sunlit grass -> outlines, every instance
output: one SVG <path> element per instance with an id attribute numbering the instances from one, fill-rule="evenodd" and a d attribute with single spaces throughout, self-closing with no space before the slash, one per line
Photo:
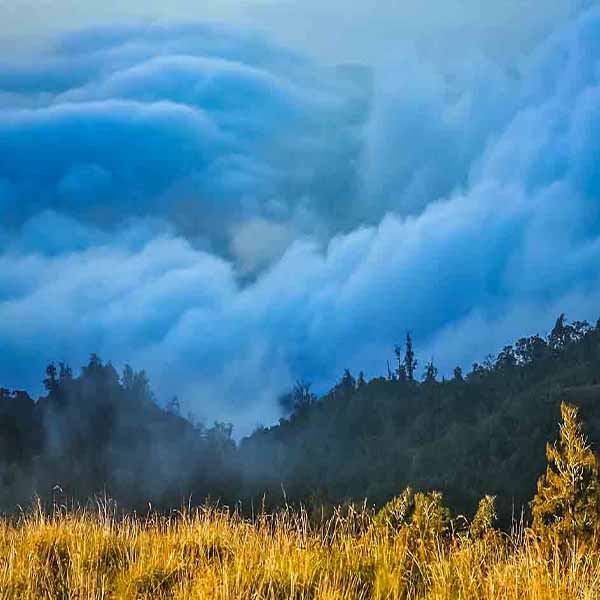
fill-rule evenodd
<path id="1" fill-rule="evenodd" d="M 481 539 L 473 540 L 465 533 L 427 540 L 427 544 L 417 544 L 406 527 L 396 532 L 373 524 L 370 511 L 343 510 L 315 525 L 305 512 L 286 511 L 245 520 L 234 511 L 210 507 L 166 516 L 117 517 L 106 509 L 82 511 L 59 511 L 51 517 L 39 510 L 0 523 L 0 598 L 105 598 L 298 599 L 313 598 L 335 600 L 368 598 L 515 599 L 600 598 L 600 550 L 594 547 L 576 548 L 566 552 L 543 547 L 522 529 L 508 535 L 492 532 Z"/>

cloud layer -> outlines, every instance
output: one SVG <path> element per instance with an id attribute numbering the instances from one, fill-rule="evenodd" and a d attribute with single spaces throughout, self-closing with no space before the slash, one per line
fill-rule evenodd
<path id="1" fill-rule="evenodd" d="M 233 234 L 244 220 L 257 217 L 303 229 L 317 221 L 339 220 L 329 197 L 344 195 L 350 205 L 355 194 L 355 179 L 349 164 L 357 160 L 359 149 L 359 125 L 366 117 L 367 94 L 349 74 L 318 68 L 291 53 L 250 35 L 204 26 L 155 27 L 99 29 L 62 38 L 54 54 L 30 65 L 7 65 L 0 73 L 4 109 L 0 121 L 0 154 L 4 159 L 0 174 L 0 205 L 10 217 L 7 225 L 17 227 L 42 210 L 51 209 L 95 225 L 112 227 L 131 217 L 158 216 L 172 223 L 179 233 L 219 252 L 228 244 L 237 249 Z"/>
<path id="2" fill-rule="evenodd" d="M 35 388 L 47 360 L 65 359 L 77 366 L 93 351 L 116 362 L 147 368 L 160 397 L 178 393 L 185 405 L 203 419 L 231 419 L 241 431 L 278 418 L 274 397 L 299 376 L 323 389 L 346 367 L 379 375 L 393 345 L 411 328 L 423 359 L 433 354 L 443 370 L 478 359 L 521 333 L 543 331 L 563 309 L 578 317 L 597 318 L 600 289 L 600 9 L 591 7 L 556 26 L 536 47 L 508 65 L 479 54 L 467 62 L 428 62 L 413 46 L 375 69 L 322 67 L 250 33 L 206 26 L 108 28 L 69 35 L 35 64 L 5 64 L 0 69 L 0 380 L 3 385 Z"/>

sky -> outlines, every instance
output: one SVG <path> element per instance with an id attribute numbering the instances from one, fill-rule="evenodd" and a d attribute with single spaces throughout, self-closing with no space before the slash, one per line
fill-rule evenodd
<path id="1" fill-rule="evenodd" d="M 348 368 L 371 377 L 384 373 L 395 344 L 410 330 L 422 365 L 432 356 L 443 374 L 459 364 L 466 368 L 523 335 L 546 332 L 559 314 L 596 321 L 600 313 L 600 4 L 592 1 L 499 2 L 481 9 L 481 2 L 446 0 L 435 2 L 328 2 L 186 2 L 28 2 L 0 2 L 0 262 L 0 384 L 38 394 L 46 363 L 63 360 L 77 368 L 93 351 L 117 365 L 146 369 L 161 402 L 177 393 L 184 409 L 202 421 L 231 420 L 239 435 L 280 418 L 276 397 L 301 378 L 323 392 Z"/>

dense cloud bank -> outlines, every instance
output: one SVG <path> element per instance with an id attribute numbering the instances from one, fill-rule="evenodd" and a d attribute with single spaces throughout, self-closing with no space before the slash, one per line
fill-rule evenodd
<path id="1" fill-rule="evenodd" d="M 358 160 L 360 125 L 365 120 L 369 91 L 359 70 L 320 70 L 294 54 L 249 35 L 204 26 L 99 29 L 62 38 L 53 54 L 35 64 L 5 66 L 0 72 L 3 112 L 0 121 L 0 155 L 4 159 L 0 175 L 0 205 L 14 229 L 47 208 L 103 228 L 120 224 L 128 218 L 151 215 L 165 219 L 183 236 L 216 252 L 245 250 L 243 225 L 260 223 L 265 235 L 282 239 L 280 244 L 291 236 L 293 228 L 305 229 L 338 217 L 337 196 L 352 200 L 356 178 L 349 165 Z M 248 268 L 254 266 L 246 255 L 243 259 Z"/>
<path id="2" fill-rule="evenodd" d="M 249 33 L 205 26 L 109 28 L 66 36 L 36 63 L 0 65 L 0 383 L 35 390 L 46 361 L 62 358 L 78 366 L 92 350 L 116 362 L 147 368 L 160 398 L 176 392 L 200 418 L 233 420 L 241 431 L 278 417 L 275 397 L 299 376 L 325 387 L 346 367 L 379 374 L 394 343 L 410 328 L 423 359 L 433 354 L 443 370 L 479 358 L 521 333 L 546 330 L 559 311 L 580 318 L 597 316 L 600 291 L 600 9 L 591 7 L 556 27 L 537 47 L 508 66 L 479 55 L 455 64 L 424 61 L 416 49 L 402 48 L 395 59 L 372 71 L 357 67 L 325 68 Z"/>

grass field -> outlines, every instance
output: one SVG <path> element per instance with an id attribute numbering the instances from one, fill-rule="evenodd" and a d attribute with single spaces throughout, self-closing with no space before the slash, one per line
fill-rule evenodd
<path id="1" fill-rule="evenodd" d="M 465 533 L 427 536 L 402 528 L 396 531 L 378 525 L 369 510 L 340 510 L 315 526 L 304 512 L 286 511 L 249 520 L 224 509 L 208 508 L 165 516 L 117 518 L 101 507 L 95 511 L 61 512 L 48 517 L 40 510 L 0 524 L 0 594 L 2 598 L 121 598 L 292 599 L 315 598 L 333 600 L 365 598 L 498 599 L 600 598 L 600 551 L 593 546 L 572 548 L 566 552 L 544 548 L 522 527 L 509 535 L 493 531 L 476 540 Z"/>

